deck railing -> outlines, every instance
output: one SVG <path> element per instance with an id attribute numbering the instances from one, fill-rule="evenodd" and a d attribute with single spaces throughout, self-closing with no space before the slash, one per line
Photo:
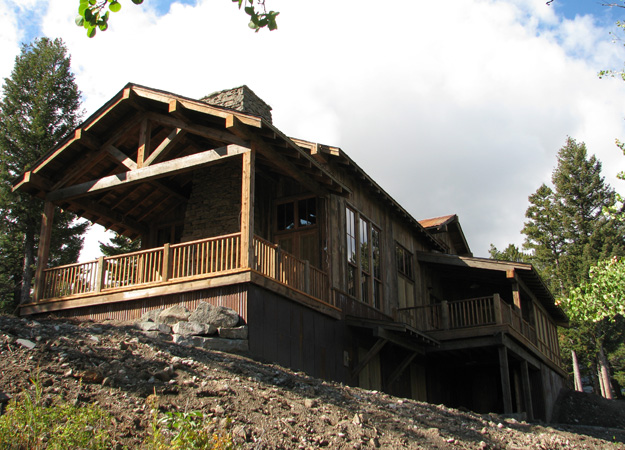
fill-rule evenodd
<path id="1" fill-rule="evenodd" d="M 535 311 L 536 327 L 523 318 L 520 311 L 517 307 L 502 300 L 499 295 L 490 296 L 456 301 L 443 301 L 437 304 L 417 307 L 399 308 L 398 313 L 398 319 L 423 331 L 434 331 L 453 330 L 482 327 L 493 325 L 507 325 L 519 333 L 532 344 L 551 361 L 559 365 L 561 364 L 556 327 L 538 307 Z"/>
<path id="2" fill-rule="evenodd" d="M 43 299 L 60 298 L 81 294 L 128 289 L 132 287 L 197 278 L 227 273 L 241 268 L 241 238 L 239 233 L 155 248 L 111 257 L 102 257 L 94 261 L 51 268 L 44 271 L 44 282 Z M 327 275 L 322 271 L 288 253 L 283 251 L 276 245 L 255 236 L 254 241 L 254 258 L 251 264 L 253 269 L 290 287 L 305 293 L 321 301 L 328 302 L 329 296 L 329 283 Z"/>
<path id="3" fill-rule="evenodd" d="M 327 274 L 320 270 L 310 265 L 308 261 L 301 260 L 290 254 L 284 251 L 277 245 L 255 236 L 254 241 L 254 259 L 252 264 L 252 268 L 260 272 L 266 276 L 274 279 L 286 285 L 327 303 L 329 300 L 329 282 Z"/>

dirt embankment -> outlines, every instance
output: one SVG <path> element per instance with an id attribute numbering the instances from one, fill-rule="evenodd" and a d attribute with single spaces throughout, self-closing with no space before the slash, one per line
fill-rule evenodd
<path id="1" fill-rule="evenodd" d="M 150 431 L 151 414 L 145 399 L 151 394 L 157 394 L 161 411 L 202 411 L 212 419 L 216 427 L 229 427 L 239 448 L 260 449 L 322 448 L 349 449 L 369 448 L 508 449 L 625 448 L 624 408 L 620 402 L 611 402 L 609 411 L 600 400 L 570 395 L 563 401 L 559 417 L 573 425 L 550 426 L 520 422 L 495 415 L 480 415 L 327 382 L 271 364 L 266 364 L 241 356 L 178 346 L 164 339 L 148 337 L 132 327 L 122 324 L 72 323 L 54 320 L 35 321 L 0 315 L 0 391 L 13 396 L 33 386 L 29 379 L 36 378 L 43 389 L 43 402 L 47 404 L 63 401 L 78 405 L 97 403 L 115 418 L 111 440 L 138 449 Z M 610 418 L 610 422 L 600 419 L 602 414 Z"/>

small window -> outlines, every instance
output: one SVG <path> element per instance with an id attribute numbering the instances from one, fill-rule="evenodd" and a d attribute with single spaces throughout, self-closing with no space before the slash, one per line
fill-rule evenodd
<path id="1" fill-rule="evenodd" d="M 414 279 L 412 264 L 412 254 L 402 246 L 398 244 L 396 244 L 397 269 L 399 273 L 411 279 Z"/>
<path id="2" fill-rule="evenodd" d="M 291 231 L 302 228 L 315 226 L 317 222 L 316 198 L 312 197 L 278 204 L 276 208 L 276 225 L 277 231 Z"/>

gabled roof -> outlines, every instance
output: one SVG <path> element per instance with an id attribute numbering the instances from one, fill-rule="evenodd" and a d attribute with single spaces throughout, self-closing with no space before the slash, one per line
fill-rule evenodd
<path id="1" fill-rule="evenodd" d="M 48 152 L 14 183 L 14 187 L 49 201 L 105 227 L 134 238 L 146 232 L 146 224 L 176 210 L 181 203 L 187 201 L 191 189 L 189 172 L 241 153 L 252 147 L 257 151 L 256 164 L 275 172 L 289 176 L 319 195 L 330 193 L 346 196 L 350 191 L 308 153 L 302 149 L 270 123 L 260 117 L 130 83 L 78 127 L 71 135 Z"/>
<path id="2" fill-rule="evenodd" d="M 429 219 L 420 220 L 419 224 L 425 228 L 429 232 L 435 235 L 441 233 L 447 233 L 448 237 L 454 248 L 455 254 L 463 256 L 472 256 L 472 253 L 460 224 L 458 216 L 455 214 L 448 215 Z"/>

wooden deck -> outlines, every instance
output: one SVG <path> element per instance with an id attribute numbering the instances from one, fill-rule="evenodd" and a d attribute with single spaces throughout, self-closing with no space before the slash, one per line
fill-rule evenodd
<path id="1" fill-rule="evenodd" d="M 403 321 L 441 341 L 492 335 L 497 332 L 502 332 L 510 334 L 537 354 L 558 367 L 561 367 L 561 363 L 556 326 L 549 320 L 544 312 L 538 308 L 534 308 L 534 326 L 524 319 L 517 307 L 502 300 L 499 294 L 493 296 L 454 301 L 419 307 L 405 308 L 398 310 L 398 320 Z"/>
<path id="2" fill-rule="evenodd" d="M 154 290 L 162 294 L 181 291 L 181 285 L 194 290 L 205 280 L 215 281 L 214 285 L 221 285 L 220 279 L 229 284 L 235 280 L 248 281 L 254 280 L 275 290 L 286 287 L 303 297 L 308 297 L 307 302 L 316 301 L 322 306 L 332 307 L 328 276 L 322 271 L 282 250 L 276 245 L 258 237 L 253 239 L 253 255 L 247 268 L 242 263 L 241 233 L 227 235 L 156 248 L 110 257 L 102 257 L 96 260 L 51 268 L 44 271 L 42 297 L 23 307 L 23 313 L 35 313 L 39 310 L 50 310 L 42 306 L 55 303 L 70 307 L 72 303 L 84 305 L 91 303 L 86 299 L 93 298 L 93 303 L 101 303 L 104 297 L 116 301 L 136 297 L 138 292 Z M 251 276 L 237 276 L 245 272 L 252 272 Z M 259 278 L 269 278 L 265 282 Z"/>

